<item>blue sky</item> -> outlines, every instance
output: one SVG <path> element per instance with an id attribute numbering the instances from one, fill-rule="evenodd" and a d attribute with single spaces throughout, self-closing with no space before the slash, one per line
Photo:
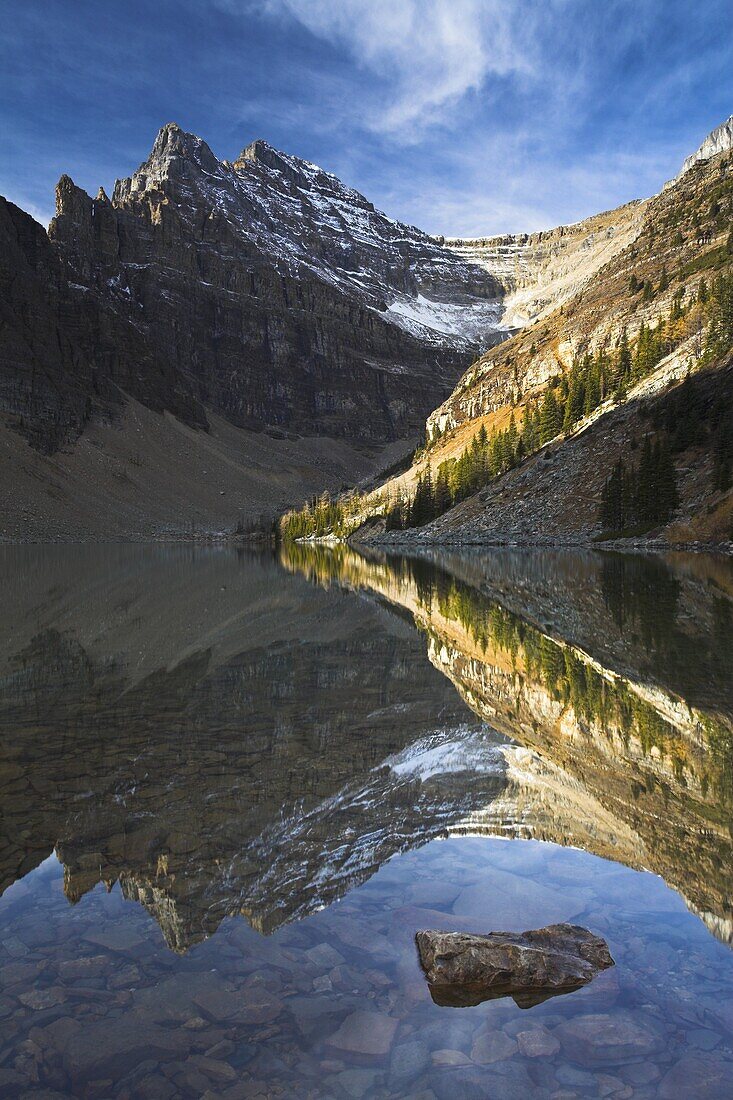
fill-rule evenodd
<path id="1" fill-rule="evenodd" d="M 218 157 L 232 159 L 256 136 L 323 166 L 363 192 L 389 214 L 433 232 L 469 235 L 551 227 L 656 191 L 712 128 L 733 112 L 733 14 L 728 0 L 405 0 L 0 0 L 0 192 L 44 222 L 52 215 L 54 184 L 64 171 L 91 193 L 130 173 L 147 156 L 159 126 L 171 120 L 205 138 Z"/>

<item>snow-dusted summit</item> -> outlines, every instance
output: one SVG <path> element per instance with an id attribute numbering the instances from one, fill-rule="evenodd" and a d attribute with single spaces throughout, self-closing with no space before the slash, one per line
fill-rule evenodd
<path id="1" fill-rule="evenodd" d="M 273 148 L 263 139 L 248 144 L 233 163 L 218 160 L 204 141 L 170 122 L 160 130 L 148 160 L 128 179 L 116 182 L 112 203 L 122 208 L 174 183 L 180 213 L 193 224 L 202 216 L 225 218 L 234 233 L 266 249 L 286 274 L 297 277 L 306 273 L 356 297 L 405 330 L 438 346 L 485 347 L 495 342 L 501 314 L 501 286 L 478 265 L 465 261 L 426 233 L 389 218 L 358 192 L 316 165 Z"/>
<path id="2" fill-rule="evenodd" d="M 359 193 L 316 165 L 276 150 L 262 140 L 251 142 L 233 162 L 218 159 L 204 140 L 169 122 L 159 131 L 149 156 L 130 177 L 117 181 L 109 199 L 102 189 L 93 199 L 64 175 L 57 186 L 57 213 L 49 228 L 52 265 L 60 261 L 58 277 L 68 302 L 60 313 L 75 335 L 49 334 L 51 348 L 76 346 L 68 364 L 53 365 L 44 402 L 52 408 L 53 441 L 44 423 L 33 429 L 47 448 L 73 437 L 98 410 L 104 419 L 130 396 L 152 409 L 169 411 L 193 426 L 206 426 L 211 412 L 242 428 L 362 441 L 378 445 L 422 436 L 426 415 L 445 398 L 475 356 L 501 339 L 502 287 L 490 273 L 419 230 L 389 218 Z M 38 375 L 30 368 L 13 405 L 24 426 L 37 423 Z M 25 239 L 13 222 L 9 219 L 7 240 Z M 35 309 L 55 317 L 53 302 Z M 32 338 L 20 331 L 20 344 Z"/>

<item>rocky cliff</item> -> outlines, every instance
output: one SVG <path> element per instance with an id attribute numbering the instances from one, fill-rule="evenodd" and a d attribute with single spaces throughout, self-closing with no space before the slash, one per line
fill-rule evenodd
<path id="1" fill-rule="evenodd" d="M 698 162 L 708 160 L 719 154 L 730 151 L 733 147 L 733 114 L 727 120 L 713 130 L 704 140 L 698 150 L 685 159 L 678 178 L 688 171 Z"/>
<path id="2" fill-rule="evenodd" d="M 382 448 L 399 440 L 403 449 L 478 350 L 500 339 L 501 287 L 497 280 L 418 230 L 393 221 L 331 174 L 257 140 L 232 163 L 218 160 L 203 141 L 170 123 L 159 132 L 149 157 L 131 177 L 117 182 L 110 200 L 102 189 L 93 199 L 64 175 L 57 186 L 57 211 L 47 235 L 23 212 L 3 201 L 0 207 L 0 284 L 3 290 L 3 332 L 0 347 L 0 433 L 12 470 L 6 501 L 6 537 L 22 536 L 30 514 L 40 511 L 39 528 L 59 522 L 51 501 L 38 501 L 35 486 L 55 481 L 62 494 L 74 498 L 72 475 L 19 451 L 8 431 L 26 439 L 35 451 L 59 455 L 86 433 L 112 423 L 126 438 L 121 447 L 110 446 L 109 477 L 125 483 L 132 475 L 116 451 L 135 450 L 149 477 L 155 478 L 157 433 L 130 421 L 131 400 L 202 434 L 222 421 L 238 430 L 303 443 L 286 461 L 273 511 L 282 492 L 294 500 L 373 471 L 393 457 Z M 147 534 L 157 517 L 134 517 L 136 493 L 130 489 L 122 504 L 128 534 Z M 283 457 L 275 445 L 269 457 L 260 446 L 262 477 L 283 470 Z M 334 439 L 369 450 L 330 462 Z M 163 510 L 185 507 L 185 487 L 176 494 L 162 490 Z M 167 461 L 168 480 L 190 481 L 191 472 Z M 101 526 L 91 501 L 81 528 Z M 219 441 L 215 447 L 236 463 L 237 445 Z M 213 510 L 203 519 L 213 531 L 225 526 Z M 84 458 L 80 481 L 98 477 Z M 319 476 L 302 475 L 307 465 L 323 468 Z M 207 488 L 201 473 L 194 473 L 193 487 Z M 237 502 L 250 512 L 242 484 Z M 97 532 L 115 536 L 114 525 Z"/>
<path id="3" fill-rule="evenodd" d="M 635 239 L 642 227 L 645 202 L 636 201 L 577 223 L 531 234 L 512 234 L 472 239 L 444 238 L 445 244 L 460 256 L 485 268 L 488 273 L 500 281 L 505 292 L 503 321 L 508 328 L 521 328 L 561 305 L 579 291 L 600 268 Z"/>
<path id="4" fill-rule="evenodd" d="M 363 197 L 314 165 L 277 152 L 261 140 L 253 143 L 231 164 L 217 159 L 204 141 L 170 124 L 160 131 L 149 157 L 131 178 L 118 181 L 110 201 L 103 193 L 92 200 L 64 176 L 57 190 L 57 213 L 48 234 L 83 294 L 109 298 L 131 327 L 144 334 L 157 362 L 169 365 L 202 404 L 242 426 L 269 424 L 293 431 L 383 441 L 408 435 L 420 424 L 414 385 L 427 394 L 448 385 L 468 352 L 497 329 L 499 286 L 415 229 L 391 221 Z M 443 323 L 442 312 L 455 314 L 454 324 Z"/>

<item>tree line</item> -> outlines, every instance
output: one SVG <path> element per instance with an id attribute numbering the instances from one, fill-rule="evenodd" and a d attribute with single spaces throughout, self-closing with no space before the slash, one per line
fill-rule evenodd
<path id="1" fill-rule="evenodd" d="M 668 315 L 653 326 L 643 321 L 633 341 L 623 328 L 613 348 L 606 344 L 576 356 L 568 372 L 552 380 L 540 401 L 529 399 L 522 409 L 512 409 L 507 427 L 489 432 L 483 424 L 457 458 L 446 459 L 434 468 L 429 460 L 431 447 L 441 436 L 437 433 L 415 456 L 429 459 L 411 494 L 406 491 L 396 498 L 386 496 L 368 497 L 353 491 L 333 500 L 327 493 L 286 514 L 280 522 L 280 536 L 285 540 L 325 536 L 347 537 L 366 515 L 384 513 L 387 531 L 422 527 L 488 485 L 492 480 L 521 464 L 526 458 L 562 433 L 571 433 L 578 423 L 610 399 L 623 400 L 629 389 L 653 371 L 659 362 L 687 337 L 706 328 L 704 345 L 701 334 L 698 355 L 703 363 L 720 357 L 733 346 L 733 274 L 719 274 L 710 286 L 701 278 L 695 294 L 686 299 L 684 287 L 675 292 Z M 621 530 L 631 525 L 657 522 L 640 503 L 645 493 L 632 485 L 640 470 L 627 463 L 622 472 L 612 471 L 608 493 L 617 495 L 621 484 L 622 513 L 614 503 L 614 524 L 602 519 L 604 530 Z M 733 463 L 733 418 L 722 413 L 716 449 L 716 469 L 720 487 L 729 485 Z M 680 449 L 676 426 L 669 434 L 669 451 Z M 644 465 L 644 480 L 656 476 Z M 659 289 L 665 286 L 666 274 L 663 270 Z"/>
<path id="2" fill-rule="evenodd" d="M 525 404 L 520 425 L 513 409 L 507 428 L 488 433 L 483 424 L 459 457 L 441 462 L 434 473 L 430 463 L 418 477 L 413 496 L 387 501 L 385 526 L 389 531 L 423 526 L 486 486 L 495 478 L 517 466 L 526 458 L 562 433 L 571 433 L 578 423 L 610 398 L 621 401 L 630 387 L 654 371 L 655 365 L 689 334 L 681 322 L 697 303 L 697 298 L 686 307 L 682 288 L 674 297 L 667 317 L 654 326 L 642 323 L 634 341 L 629 340 L 626 329 L 622 330 L 615 348 L 600 346 L 593 352 L 588 350 L 575 358 L 569 371 L 551 382 L 541 401 L 529 401 Z M 707 288 L 702 292 L 707 303 Z"/>

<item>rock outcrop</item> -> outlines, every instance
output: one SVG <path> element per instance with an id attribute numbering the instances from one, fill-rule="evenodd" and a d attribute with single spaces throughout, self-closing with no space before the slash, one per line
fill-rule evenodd
<path id="1" fill-rule="evenodd" d="M 687 157 L 677 178 L 679 178 L 692 168 L 698 162 L 708 160 L 721 153 L 729 151 L 733 148 L 733 114 L 728 119 L 713 130 L 706 138 L 696 152 Z"/>
<path id="2" fill-rule="evenodd" d="M 497 932 L 481 935 L 462 932 L 419 931 L 415 937 L 421 963 L 435 1004 L 465 1008 L 489 999 L 511 996 L 520 1008 L 529 1008 L 552 996 L 570 992 L 587 984 L 601 971 L 615 965 L 604 940 L 583 927 L 567 924 L 556 924 L 522 933 Z"/>

